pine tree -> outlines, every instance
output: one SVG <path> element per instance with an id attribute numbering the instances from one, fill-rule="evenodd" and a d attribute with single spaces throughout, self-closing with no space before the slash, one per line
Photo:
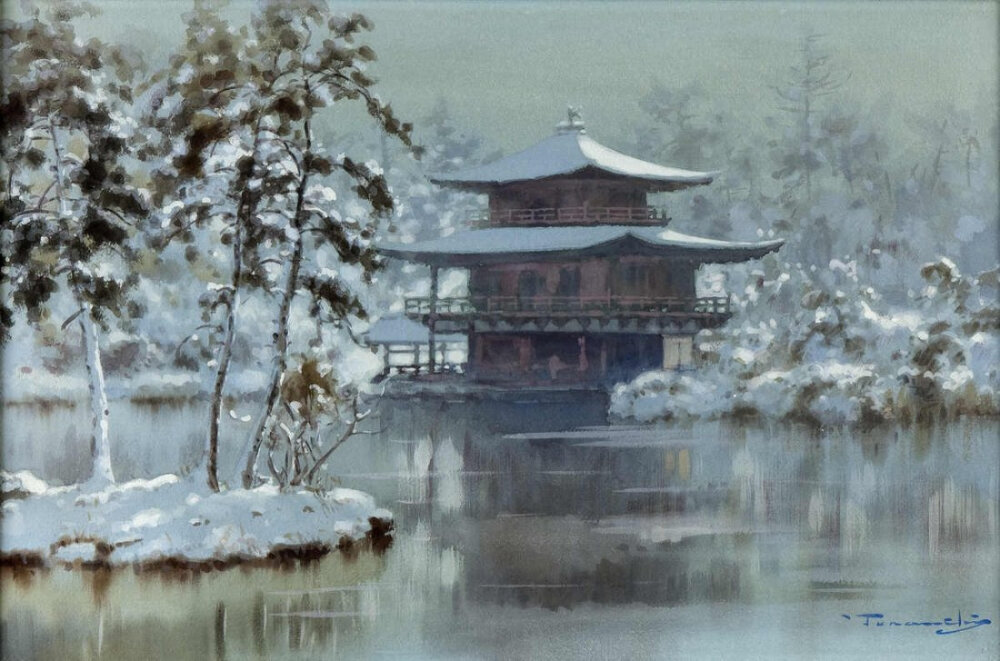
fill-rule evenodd
<path id="1" fill-rule="evenodd" d="M 815 212 L 816 190 L 815 179 L 817 171 L 832 160 L 821 144 L 820 100 L 838 91 L 850 76 L 831 65 L 831 55 L 823 50 L 820 45 L 822 34 L 810 33 L 803 37 L 799 49 L 801 59 L 799 64 L 791 67 L 791 78 L 785 85 L 773 88 L 781 103 L 780 109 L 790 114 L 793 122 L 783 142 L 775 141 L 773 156 L 777 166 L 771 177 L 782 182 L 781 202 L 793 222 L 777 227 L 781 231 L 808 231 L 810 251 L 807 260 L 824 267 L 832 257 L 833 229 L 827 216 Z"/>
<path id="2" fill-rule="evenodd" d="M 154 245 L 162 246 L 173 240 L 186 243 L 185 256 L 190 263 L 199 259 L 204 245 L 222 244 L 231 254 L 228 278 L 220 277 L 200 299 L 205 325 L 214 332 L 217 349 L 205 449 L 207 480 L 209 488 L 218 491 L 218 450 L 224 390 L 232 360 L 240 301 L 246 287 L 260 286 L 266 258 L 253 249 L 265 239 L 259 226 L 252 241 L 248 235 L 258 222 L 268 171 L 261 154 L 267 131 L 259 100 L 262 91 L 254 82 L 251 56 L 256 49 L 247 42 L 247 31 L 232 28 L 219 14 L 225 3 L 198 1 L 187 16 L 186 40 L 180 52 L 171 57 L 169 68 L 158 76 L 149 94 L 149 124 L 159 129 L 160 147 L 166 163 L 155 171 L 156 201 L 162 214 L 161 230 L 152 237 Z M 200 229 L 209 236 L 199 242 Z"/>
<path id="3" fill-rule="evenodd" d="M 192 256 L 198 253 L 194 230 L 211 227 L 231 250 L 231 277 L 215 289 L 218 293 L 206 311 L 224 310 L 207 448 L 209 486 L 217 490 L 218 427 L 240 296 L 270 294 L 278 299 L 273 336 L 274 357 L 263 406 L 249 438 L 242 479 L 244 486 L 254 483 L 256 462 L 262 445 L 271 441 L 281 382 L 288 369 L 290 320 L 296 300 L 307 301 L 310 313 L 332 323 L 364 315 L 364 309 L 344 272 L 356 268 L 364 285 L 381 265 L 371 243 L 380 219 L 393 210 L 394 200 L 378 167 L 328 149 L 317 136 L 316 121 L 340 104 L 361 103 L 380 130 L 410 146 L 410 125 L 400 122 L 371 89 L 374 82 L 363 69 L 376 56 L 369 47 L 354 40 L 372 24 L 362 15 L 341 18 L 331 14 L 324 2 L 304 0 L 292 3 L 268 3 L 258 10 L 247 27 L 233 28 L 219 14 L 222 3 L 198 3 L 189 19 L 186 48 L 172 59 L 170 71 L 153 95 L 165 142 L 171 150 L 170 165 L 158 174 L 161 203 L 169 212 L 170 237 L 190 242 Z M 359 215 L 343 201 L 345 185 L 372 213 Z"/>
<path id="4" fill-rule="evenodd" d="M 712 107 L 699 84 L 691 84 L 674 89 L 657 82 L 638 101 L 645 120 L 634 131 L 633 145 L 629 151 L 642 155 L 654 161 L 686 169 L 720 172 L 715 183 L 707 189 L 698 188 L 669 194 L 666 199 L 670 209 L 690 224 L 693 231 L 705 233 L 718 238 L 729 238 L 733 230 L 726 207 L 750 193 L 752 164 L 749 160 L 750 152 L 741 152 L 727 127 L 737 124 L 737 120 Z"/>
<path id="5" fill-rule="evenodd" d="M 92 419 L 92 485 L 113 482 L 109 433 L 109 414 L 100 349 L 100 332 L 113 317 L 137 316 L 141 308 L 127 297 L 134 280 L 126 268 L 133 253 L 131 241 L 147 211 L 146 195 L 132 185 L 128 168 L 136 125 L 121 109 L 131 102 L 131 82 L 136 66 L 121 50 L 94 39 L 85 43 L 76 37 L 72 22 L 88 8 L 72 3 L 55 3 L 44 13 L 38 8 L 20 22 L 5 21 L 0 28 L 4 65 L 0 117 L 2 122 L 3 182 L 0 224 L 4 246 L 0 285 L 7 289 L 8 301 L 0 311 L 4 337 L 13 322 L 12 307 L 25 309 L 28 321 L 35 324 L 50 317 L 53 298 L 62 291 L 70 297 L 76 310 L 62 325 L 64 329 L 74 321 L 79 325 L 88 376 Z"/>

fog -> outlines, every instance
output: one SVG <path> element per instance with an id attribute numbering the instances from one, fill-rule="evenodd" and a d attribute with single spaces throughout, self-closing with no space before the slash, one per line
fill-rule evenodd
<path id="1" fill-rule="evenodd" d="M 574 3 L 536 2 L 367 2 L 332 4 L 337 11 L 361 11 L 376 23 L 369 40 L 380 58 L 370 70 L 380 80 L 379 93 L 405 118 L 420 118 L 443 96 L 457 120 L 507 153 L 549 134 L 567 104 L 580 105 L 593 134 L 612 144 L 624 125 L 640 116 L 637 101 L 655 81 L 674 88 L 697 82 L 719 110 L 735 109 L 752 126 L 778 108 L 772 87 L 788 81 L 790 67 L 799 62 L 798 44 L 805 33 L 820 33 L 835 65 L 851 75 L 843 90 L 843 101 L 883 117 L 883 125 L 904 129 L 910 114 L 929 114 L 948 103 L 987 118 L 994 116 L 997 93 L 997 4 L 982 2 L 839 2 L 805 3 L 786 2 Z M 84 25 L 83 31 L 137 47 L 153 65 L 163 61 L 181 36 L 185 1 L 97 0 L 103 14 Z M 247 17 L 256 2 L 233 2 L 229 10 L 234 19 Z"/>

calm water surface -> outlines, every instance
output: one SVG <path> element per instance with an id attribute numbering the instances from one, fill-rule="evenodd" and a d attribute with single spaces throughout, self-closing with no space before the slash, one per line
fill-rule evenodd
<path id="1" fill-rule="evenodd" d="M 311 565 L 287 570 L 240 570 L 194 575 L 53 571 L 2 575 L 2 656 L 9 659 L 416 658 L 420 659 L 633 658 L 800 658 L 996 659 L 1000 654 L 997 424 L 956 422 L 934 427 L 887 428 L 865 433 L 722 424 L 507 434 L 488 429 L 480 412 L 454 407 L 435 418 L 415 409 L 388 410 L 378 422 L 381 434 L 353 440 L 333 460 L 343 485 L 370 491 L 397 515 L 395 544 L 383 555 L 331 556 Z M 172 470 L 170 463 L 196 450 L 198 414 L 181 408 L 126 416 L 138 431 L 156 415 L 158 428 L 171 430 L 172 439 L 143 436 L 124 455 L 135 475 Z M 5 419 L 5 464 L 77 477 L 44 442 L 27 449 L 11 443 L 67 424 L 74 412 L 36 413 Z M 960 615 L 964 622 L 993 622 L 942 635 Z M 77 443 L 71 424 L 55 434 L 62 443 Z M 870 612 L 901 623 L 877 628 Z M 904 625 L 908 622 L 944 622 L 949 626 Z"/>

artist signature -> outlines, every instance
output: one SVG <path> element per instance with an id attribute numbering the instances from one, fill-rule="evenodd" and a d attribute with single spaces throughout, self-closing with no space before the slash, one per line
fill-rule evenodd
<path id="1" fill-rule="evenodd" d="M 947 635 L 970 630 L 981 626 L 993 624 L 990 619 L 982 618 L 977 614 L 963 616 L 959 610 L 957 618 L 947 617 L 940 620 L 928 621 L 918 621 L 914 620 L 900 621 L 888 619 L 881 613 L 862 613 L 854 615 L 841 614 L 847 620 L 860 621 L 865 627 L 938 627 L 934 633 L 938 635 Z"/>

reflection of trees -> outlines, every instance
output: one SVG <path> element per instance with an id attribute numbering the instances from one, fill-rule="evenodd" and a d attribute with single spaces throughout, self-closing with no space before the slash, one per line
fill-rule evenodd
<path id="1" fill-rule="evenodd" d="M 997 539 L 997 504 L 996 495 L 984 497 L 973 485 L 956 485 L 955 479 L 949 478 L 933 490 L 927 498 L 927 517 L 928 551 L 933 557 L 948 551 L 959 551 L 971 543 L 984 542 Z"/>
<path id="2" fill-rule="evenodd" d="M 446 419 L 438 419 L 438 438 L 450 438 L 461 468 L 462 514 L 486 520 L 499 514 L 569 516 L 596 523 L 618 515 L 699 517 L 718 523 L 735 521 L 748 530 L 791 529 L 858 550 L 876 540 L 905 535 L 918 539 L 927 539 L 927 500 L 950 478 L 968 503 L 962 511 L 974 520 L 966 529 L 995 535 L 996 524 L 989 519 L 990 477 L 987 467 L 995 465 L 996 449 L 983 440 L 990 431 L 976 424 L 900 429 L 880 427 L 859 434 L 836 429 L 819 435 L 799 434 L 795 428 L 782 427 L 777 435 L 770 429 L 745 425 L 730 431 L 727 426 L 700 425 L 690 430 L 628 430 L 581 437 L 550 435 L 507 436 L 482 432 L 482 416 L 452 406 Z M 415 438 L 421 434 L 419 420 L 410 428 Z"/>
<path id="3" fill-rule="evenodd" d="M 469 563 L 465 579 L 465 594 L 470 601 L 558 609 L 586 602 L 604 604 L 643 603 L 653 605 L 735 600 L 743 595 L 750 579 L 755 573 L 756 553 L 748 535 L 726 535 L 695 537 L 676 542 L 642 543 L 627 535 L 608 535 L 579 520 L 559 517 L 532 519 L 510 519 L 482 524 L 476 563 Z"/>
<path id="4" fill-rule="evenodd" d="M 433 535 L 427 569 L 417 569 L 437 586 L 444 554 L 460 557 L 449 597 L 457 603 L 560 609 L 587 603 L 671 605 L 723 601 L 753 601 L 779 592 L 795 599 L 818 576 L 844 581 L 880 568 L 885 557 L 907 556 L 900 569 L 907 572 L 926 558 L 997 543 L 996 484 L 991 472 L 998 454 L 989 429 L 977 424 L 929 428 L 872 428 L 862 434 L 836 429 L 815 433 L 790 427 L 714 424 L 563 434 L 508 435 L 484 432 L 480 410 L 453 405 L 446 416 L 436 416 L 436 437 L 454 440 L 444 448 L 460 468 L 462 503 L 457 511 L 432 503 L 418 536 Z M 421 438 L 422 421 L 401 413 L 413 438 Z"/>

